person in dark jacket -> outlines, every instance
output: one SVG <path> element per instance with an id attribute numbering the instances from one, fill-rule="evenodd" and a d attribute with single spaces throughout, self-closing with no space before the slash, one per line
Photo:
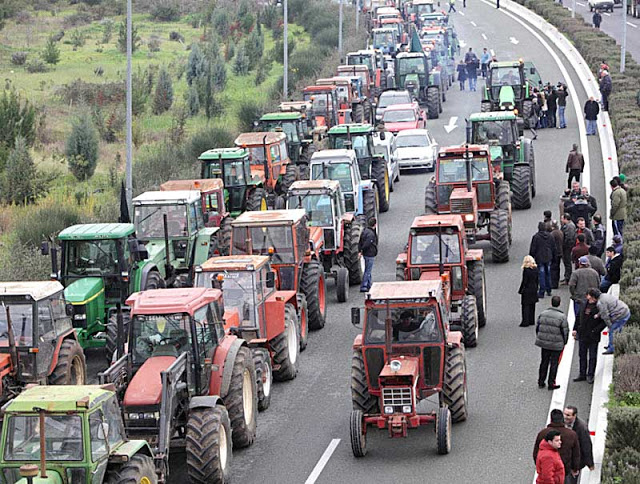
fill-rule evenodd
<path id="1" fill-rule="evenodd" d="M 377 255 L 378 237 L 375 229 L 377 222 L 373 217 L 368 220 L 368 225 L 362 232 L 359 243 L 359 250 L 363 257 L 365 262 L 365 268 L 361 285 L 360 292 L 366 292 L 371 288 L 372 282 L 372 273 L 374 260 Z"/>
<path id="2" fill-rule="evenodd" d="M 598 9 L 596 9 L 593 14 L 592 21 L 593 24 L 596 29 L 600 29 L 601 22 L 602 20 L 602 16 Z"/>
<path id="3" fill-rule="evenodd" d="M 580 445 L 578 437 L 575 431 L 570 429 L 565 426 L 563 410 L 557 409 L 553 409 L 550 414 L 550 422 L 547 427 L 538 433 L 534 447 L 534 461 L 538 454 L 537 450 L 541 441 L 549 431 L 554 430 L 560 432 L 561 436 L 562 444 L 559 450 L 559 453 L 565 468 L 565 476 L 578 475 L 580 467 L 581 454 L 580 453 Z"/>
<path id="4" fill-rule="evenodd" d="M 539 275 L 538 268 L 534 259 L 532 256 L 525 256 L 522 265 L 522 278 L 520 287 L 518 292 L 521 296 L 522 316 L 520 327 L 534 326 L 535 322 L 535 306 L 538 301 L 538 297 Z"/>
<path id="5" fill-rule="evenodd" d="M 557 99 L 557 94 L 555 88 L 549 84 L 548 87 L 548 93 L 546 99 L 548 109 L 547 114 L 547 119 L 548 121 L 547 126 L 550 128 L 556 128 L 556 121 Z"/>
<path id="6" fill-rule="evenodd" d="M 460 60 L 459 64 L 457 65 L 456 70 L 458 75 L 458 79 L 460 87 L 460 91 L 465 90 L 465 82 L 467 78 L 467 69 L 465 64 L 463 60 Z"/>
<path id="7" fill-rule="evenodd" d="M 593 254 L 599 257 L 601 257 L 604 252 L 605 245 L 606 241 L 606 229 L 602 222 L 602 218 L 600 214 L 595 214 L 593 217 L 593 230 L 594 242 L 591 248 L 593 249 Z"/>
<path id="8" fill-rule="evenodd" d="M 556 255 L 556 249 L 555 242 L 548 230 L 545 222 L 539 222 L 538 227 L 538 231 L 532 238 L 530 246 L 529 255 L 533 257 L 538 267 L 539 273 L 539 286 L 538 297 L 543 298 L 545 294 L 551 296 L 551 281 L 550 266 L 552 261 Z"/>
<path id="9" fill-rule="evenodd" d="M 568 188 L 572 187 L 571 183 L 573 178 L 579 182 L 582 171 L 583 172 L 585 164 L 583 155 L 578 150 L 578 145 L 573 143 L 572 149 L 569 154 L 566 165 L 566 173 L 568 173 Z"/>
<path id="10" fill-rule="evenodd" d="M 595 212 L 595 208 L 592 206 L 585 200 L 583 195 L 580 195 L 575 198 L 574 204 L 566 208 L 566 212 L 570 214 L 574 223 L 577 227 L 579 219 L 584 219 L 585 223 L 585 227 L 589 225 L 586 221 L 590 221 L 592 216 Z"/>
<path id="11" fill-rule="evenodd" d="M 557 220 L 552 220 L 551 225 L 551 235 L 554 241 L 556 248 L 556 253 L 554 258 L 551 263 L 550 269 L 551 277 L 551 289 L 558 289 L 560 280 L 560 269 L 563 251 L 563 234 L 559 227 Z"/>
<path id="12" fill-rule="evenodd" d="M 614 247 L 611 246 L 606 249 L 607 260 L 605 266 L 606 270 L 606 274 L 602 280 L 600 286 L 600 292 L 607 293 L 610 287 L 615 284 L 619 283 L 621 275 L 621 269 L 623 261 L 622 256 L 615 251 Z"/>
<path id="13" fill-rule="evenodd" d="M 599 113 L 600 109 L 598 102 L 594 100 L 592 95 L 586 102 L 584 107 L 584 111 L 587 127 L 586 126 L 587 135 L 597 135 L 597 117 Z"/>
<path id="14" fill-rule="evenodd" d="M 592 245 L 589 249 L 589 254 L 585 257 L 587 257 L 591 267 L 596 271 L 602 279 L 606 274 L 606 269 L 604 264 L 601 258 L 594 254 L 594 248 Z"/>
<path id="15" fill-rule="evenodd" d="M 608 71 L 604 69 L 601 73 L 599 86 L 600 92 L 602 96 L 602 103 L 604 111 L 608 111 L 608 98 L 612 91 L 612 81 Z"/>
<path id="16" fill-rule="evenodd" d="M 566 128 L 565 112 L 568 94 L 567 86 L 559 82 L 556 92 L 557 97 L 558 115 L 558 129 L 562 129 Z"/>
<path id="17" fill-rule="evenodd" d="M 476 91 L 476 84 L 478 73 L 479 61 L 477 57 L 473 53 L 473 58 L 466 63 L 467 73 L 467 78 L 469 81 L 469 91 Z"/>
<path id="18" fill-rule="evenodd" d="M 597 210 L 598 208 L 597 202 L 596 198 L 589 193 L 588 187 L 584 186 L 582 187 L 581 188 L 581 193 L 584 198 L 593 208 Z"/>
<path id="19" fill-rule="evenodd" d="M 575 382 L 586 381 L 591 384 L 594 382 L 594 378 L 597 361 L 598 344 L 601 338 L 601 333 L 605 329 L 606 325 L 602 319 L 595 316 L 598 314 L 597 303 L 586 301 L 582 308 L 579 316 L 576 321 L 572 334 L 579 344 L 579 376 L 574 379 Z"/>
<path id="20" fill-rule="evenodd" d="M 569 288 L 573 302 L 575 318 L 578 320 L 581 308 L 584 304 L 587 293 L 589 289 L 599 287 L 600 281 L 600 277 L 596 271 L 591 267 L 587 256 L 583 256 L 579 258 L 577 269 L 573 272 L 569 282 Z"/>
<path id="21" fill-rule="evenodd" d="M 587 424 L 582 420 L 578 418 L 578 409 L 574 406 L 567 405 L 563 411 L 564 417 L 564 422 L 566 427 L 576 432 L 580 447 L 580 469 L 587 467 L 592 471 L 594 470 L 594 463 L 590 433 Z"/>
<path id="22" fill-rule="evenodd" d="M 560 355 L 568 340 L 569 332 L 567 319 L 564 313 L 559 307 L 562 299 L 558 296 L 553 296 L 551 300 L 552 307 L 543 311 L 538 317 L 536 328 L 536 338 L 535 345 L 541 348 L 541 361 L 539 369 L 538 384 L 539 388 L 545 387 L 545 378 L 547 381 L 549 390 L 554 390 L 561 387 L 555 383 Z"/>
<path id="23" fill-rule="evenodd" d="M 564 271 L 564 277 L 563 284 L 568 284 L 572 271 L 572 264 L 571 253 L 576 243 L 576 228 L 574 223 L 572 222 L 571 217 L 567 212 L 561 218 L 562 227 L 561 225 L 561 230 L 563 234 L 563 249 L 562 258 L 565 270 Z"/>
<path id="24" fill-rule="evenodd" d="M 571 250 L 572 263 L 574 264 L 574 268 L 577 269 L 579 264 L 579 259 L 583 256 L 588 255 L 589 251 L 589 247 L 586 243 L 584 234 L 579 234 L 576 239 L 577 241 L 575 247 Z"/>

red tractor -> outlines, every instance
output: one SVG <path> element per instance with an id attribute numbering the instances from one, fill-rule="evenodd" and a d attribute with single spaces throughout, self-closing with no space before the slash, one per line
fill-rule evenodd
<path id="1" fill-rule="evenodd" d="M 296 377 L 298 369 L 299 352 L 306 347 L 308 335 L 307 318 L 307 304 L 305 296 L 294 291 L 279 291 L 275 289 L 275 275 L 269 264 L 269 257 L 258 255 L 216 257 L 212 258 L 196 269 L 196 286 L 220 288 L 223 292 L 225 304 L 224 322 L 226 331 L 246 340 L 252 352 L 257 375 L 258 409 L 262 411 L 268 409 L 270 403 L 272 378 L 278 381 L 290 380 Z"/>
<path id="2" fill-rule="evenodd" d="M 359 123 L 364 123 L 371 122 L 371 115 L 372 111 L 371 104 L 366 98 L 363 98 L 360 89 L 361 81 L 359 77 L 331 77 L 333 78 L 317 79 L 315 83 L 319 86 L 335 86 L 337 90 L 338 102 L 338 124 Z M 370 118 L 365 118 L 368 112 Z"/>
<path id="3" fill-rule="evenodd" d="M 284 210 L 246 212 L 233 221 L 232 226 L 231 255 L 270 255 L 271 266 L 276 272 L 276 288 L 281 291 L 294 291 L 305 296 L 308 310 L 308 325 L 311 330 L 324 328 L 326 311 L 326 293 L 324 273 L 319 254 L 322 249 L 322 230 L 310 231 L 307 225 L 306 211 L 300 209 Z"/>
<path id="4" fill-rule="evenodd" d="M 444 274 L 441 280 L 374 283 L 365 298 L 365 310 L 362 331 L 354 340 L 351 375 L 352 411 L 349 423 L 353 456 L 362 457 L 367 453 L 366 439 L 369 426 L 387 430 L 390 438 L 406 437 L 409 429 L 435 423 L 438 454 L 448 454 L 451 448 L 451 423 L 467 420 L 467 386 L 465 353 L 461 332 L 449 330 L 448 277 Z M 439 408 L 427 413 L 424 408 L 418 409 L 422 401 L 434 395 L 439 396 Z M 359 327 L 361 310 L 352 307 L 352 324 Z"/>
<path id="5" fill-rule="evenodd" d="M 451 319 L 456 321 L 463 334 L 465 347 L 475 347 L 477 343 L 478 328 L 486 325 L 486 287 L 483 252 L 481 249 L 468 249 L 463 221 L 461 215 L 427 215 L 416 217 L 411 226 L 408 242 L 404 252 L 398 255 L 396 262 L 396 280 L 436 280 L 447 273 L 451 284 Z"/>
<path id="6" fill-rule="evenodd" d="M 128 342 L 128 351 L 100 376 L 101 384 L 114 383 L 121 399 L 127 436 L 136 439 L 146 439 L 154 448 L 156 468 L 160 482 L 168 482 L 170 447 L 176 445 L 185 448 L 189 482 L 206 484 L 228 482 L 231 457 L 231 442 L 235 448 L 251 446 L 256 436 L 257 402 L 256 375 L 253 359 L 246 342 L 231 334 L 225 334 L 223 323 L 224 310 L 221 290 L 216 289 L 195 288 L 146 290 L 132 294 L 126 302 L 131 307 Z M 229 323 L 238 326 L 240 320 Z"/>
<path id="7" fill-rule="evenodd" d="M 313 118 L 313 122 L 316 127 L 328 129 L 338 124 L 338 93 L 335 85 L 329 85 L 321 86 L 314 85 L 303 88 L 303 98 L 305 102 L 311 103 L 311 110 L 307 112 Z"/>
<path id="8" fill-rule="evenodd" d="M 435 175 L 425 188 L 425 214 L 458 214 L 462 216 L 467 235 L 471 243 L 481 240 L 489 240 L 491 244 L 492 258 L 494 262 L 507 262 L 509 258 L 509 250 L 512 240 L 512 220 L 509 183 L 502 179 L 502 173 L 494 172 L 488 145 L 465 145 L 441 148 L 436 161 Z M 487 233 L 479 233 L 486 228 Z"/>

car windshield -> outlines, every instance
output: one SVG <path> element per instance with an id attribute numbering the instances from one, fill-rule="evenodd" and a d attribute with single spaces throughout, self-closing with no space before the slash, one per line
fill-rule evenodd
<path id="1" fill-rule="evenodd" d="M 473 142 L 478 144 L 507 145 L 514 144 L 515 142 L 511 120 L 501 120 L 497 121 L 482 121 L 477 123 L 473 123 Z"/>
<path id="2" fill-rule="evenodd" d="M 330 137 L 332 146 L 330 147 L 333 149 L 351 149 L 355 150 L 358 158 L 363 158 L 370 157 L 367 135 L 359 135 L 351 134 L 351 146 L 349 146 L 349 141 L 348 137 L 345 133 L 344 135 L 334 136 Z"/>
<path id="3" fill-rule="evenodd" d="M 9 314 L 11 319 L 15 341 L 17 346 L 31 347 L 33 342 L 32 338 L 33 316 L 33 304 L 1 302 L 0 305 L 0 347 L 7 347 L 9 339 L 7 316 L 7 306 L 9 309 Z"/>
<path id="4" fill-rule="evenodd" d="M 164 238 L 164 224 L 163 219 L 165 213 L 167 216 L 168 237 L 184 237 L 189 235 L 188 229 L 186 205 L 140 205 L 135 207 L 134 215 L 136 232 L 140 239 Z"/>
<path id="5" fill-rule="evenodd" d="M 398 75 L 415 74 L 425 74 L 425 63 L 423 57 L 410 57 L 408 58 L 402 58 L 398 59 Z"/>
<path id="6" fill-rule="evenodd" d="M 343 192 L 349 192 L 353 191 L 353 185 L 351 173 L 351 165 L 348 163 L 325 163 L 324 167 L 326 167 L 327 174 L 323 173 L 323 164 L 321 163 L 312 163 L 311 178 L 312 180 L 320 179 L 326 179 L 338 181 Z"/>
<path id="7" fill-rule="evenodd" d="M 329 194 L 311 194 L 299 193 L 288 196 L 288 209 L 294 209 L 303 208 L 307 214 L 307 221 L 309 226 L 317 226 L 324 227 L 333 226 L 332 199 Z"/>
<path id="8" fill-rule="evenodd" d="M 223 165 L 223 181 L 225 187 L 246 186 L 247 182 L 245 178 L 244 161 L 242 160 L 235 161 L 226 161 Z"/>
<path id="9" fill-rule="evenodd" d="M 82 418 L 77 415 L 46 415 L 45 420 L 45 457 L 47 461 L 83 461 Z M 8 420 L 8 428 L 4 455 L 4 459 L 8 461 L 29 461 L 36 462 L 40 460 L 40 423 L 38 415 L 11 415 Z"/>
<path id="10" fill-rule="evenodd" d="M 293 235 L 291 226 L 287 225 L 285 226 L 251 227 L 234 227 L 233 232 L 233 242 L 232 253 L 240 255 L 250 254 L 271 256 L 271 262 L 277 264 L 294 262 L 293 243 Z M 246 238 L 249 238 L 251 245 L 248 245 Z"/>
<path id="11" fill-rule="evenodd" d="M 439 342 L 443 339 L 435 310 L 432 306 L 419 308 L 389 308 L 392 330 L 392 343 Z M 387 308 L 367 309 L 365 339 L 368 344 L 385 344 L 385 322 L 388 316 Z"/>
<path id="12" fill-rule="evenodd" d="M 416 121 L 416 115 L 415 111 L 411 110 L 385 110 L 383 117 L 383 121 L 392 123 L 395 122 L 412 122 Z"/>
<path id="13" fill-rule="evenodd" d="M 440 251 L 438 245 L 438 233 L 421 233 L 411 237 L 411 264 L 421 265 L 430 264 L 440 264 Z M 461 254 L 458 234 L 449 234 L 443 233 L 441 236 L 442 241 L 441 245 L 442 263 L 456 264 L 461 262 Z"/>
<path id="14" fill-rule="evenodd" d="M 116 240 L 112 239 L 98 239 L 96 240 L 64 241 L 66 266 L 64 272 L 64 276 L 104 276 L 118 274 L 118 257 L 116 247 Z"/>
<path id="15" fill-rule="evenodd" d="M 189 328 L 190 318 L 187 313 L 177 313 L 173 314 L 151 315 L 136 315 L 131 323 L 133 327 L 132 354 L 134 364 L 141 364 L 153 356 L 178 356 L 182 353 L 189 350 L 190 334 Z"/>
<path id="16" fill-rule="evenodd" d="M 466 161 L 462 158 L 452 158 L 444 157 L 439 159 L 438 164 L 439 167 L 438 172 L 439 181 L 444 183 L 467 182 L 466 167 Z M 471 162 L 472 181 L 486 181 L 490 180 L 489 164 L 487 158 L 473 158 Z"/>
<path id="17" fill-rule="evenodd" d="M 384 93 L 380 96 L 378 104 L 378 108 L 385 108 L 392 105 L 410 103 L 411 99 L 409 94 L 405 92 L 406 93 Z"/>
<path id="18" fill-rule="evenodd" d="M 507 66 L 509 67 L 495 67 L 491 69 L 491 81 L 492 85 L 502 85 L 509 86 L 518 85 L 522 84 L 520 77 L 519 70 L 517 67 Z"/>
<path id="19" fill-rule="evenodd" d="M 423 135 L 408 135 L 404 136 L 398 135 L 396 138 L 396 148 L 413 147 L 429 147 L 429 142 L 427 136 Z"/>

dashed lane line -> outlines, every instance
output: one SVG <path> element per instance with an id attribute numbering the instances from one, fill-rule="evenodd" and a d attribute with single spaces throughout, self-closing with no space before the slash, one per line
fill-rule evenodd
<path id="1" fill-rule="evenodd" d="M 477 24 L 473 21 L 469 22 L 475 27 L 477 27 Z"/>
<path id="2" fill-rule="evenodd" d="M 328 462 L 339 443 L 340 443 L 341 439 L 333 439 L 329 444 L 325 451 L 311 473 L 305 482 L 305 484 L 313 484 L 316 482 L 324 468 Z"/>
<path id="3" fill-rule="evenodd" d="M 483 33 L 481 34 L 484 40 L 487 40 L 487 36 Z"/>
<path id="4" fill-rule="evenodd" d="M 638 26 L 630 22 L 626 22 L 626 24 L 634 28 L 638 28 Z"/>

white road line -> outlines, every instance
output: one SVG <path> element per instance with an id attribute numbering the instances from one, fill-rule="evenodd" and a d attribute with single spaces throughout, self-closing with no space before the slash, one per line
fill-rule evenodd
<path id="1" fill-rule="evenodd" d="M 314 484 L 317 480 L 339 443 L 341 439 L 333 439 L 328 446 L 318 462 L 309 476 L 305 482 L 305 484 Z"/>
<path id="2" fill-rule="evenodd" d="M 626 24 L 634 28 L 638 28 L 638 26 L 630 22 L 626 22 Z"/>
<path id="3" fill-rule="evenodd" d="M 604 15 L 608 16 L 612 16 L 610 15 L 612 14 L 604 12 Z"/>
<path id="4" fill-rule="evenodd" d="M 487 36 L 483 33 L 484 34 L 481 34 L 484 40 L 487 40 Z"/>
<path id="5" fill-rule="evenodd" d="M 491 56 L 494 57 L 495 57 L 495 52 L 492 48 L 490 51 Z"/>
<path id="6" fill-rule="evenodd" d="M 585 4 L 580 2 L 576 2 L 577 4 L 583 7 L 587 6 Z"/>
<path id="7" fill-rule="evenodd" d="M 469 22 L 475 27 L 477 27 L 477 24 L 473 21 Z"/>
<path id="8" fill-rule="evenodd" d="M 464 12 L 460 11 L 461 12 L 457 12 L 462 16 L 465 16 Z"/>

